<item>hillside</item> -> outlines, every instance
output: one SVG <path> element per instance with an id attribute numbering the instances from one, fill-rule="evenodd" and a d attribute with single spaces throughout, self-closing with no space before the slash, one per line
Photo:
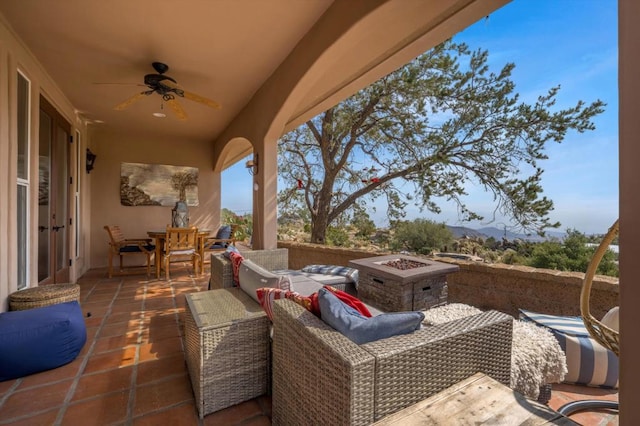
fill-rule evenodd
<path id="1" fill-rule="evenodd" d="M 546 237 L 541 237 L 535 234 L 531 235 L 516 233 L 503 229 L 499 229 L 495 227 L 486 227 L 478 229 L 474 229 L 462 226 L 451 226 L 447 225 L 456 239 L 465 237 L 476 238 L 481 238 L 485 239 L 491 237 L 497 240 L 505 238 L 510 241 L 516 240 L 520 240 L 536 242 L 554 239 L 563 239 L 565 235 L 563 232 L 552 231 L 548 231 Z"/>

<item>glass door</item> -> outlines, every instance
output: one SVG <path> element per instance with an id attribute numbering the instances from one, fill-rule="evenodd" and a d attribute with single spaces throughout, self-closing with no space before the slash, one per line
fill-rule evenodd
<path id="1" fill-rule="evenodd" d="M 70 233 L 69 194 L 68 187 L 69 183 L 70 125 L 44 98 L 40 96 L 39 163 L 38 256 L 38 280 L 40 284 L 68 282 L 69 278 L 69 237 Z"/>

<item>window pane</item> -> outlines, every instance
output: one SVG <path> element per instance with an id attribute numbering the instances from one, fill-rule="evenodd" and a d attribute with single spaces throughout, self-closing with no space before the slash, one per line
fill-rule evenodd
<path id="1" fill-rule="evenodd" d="M 18 276 L 18 289 L 21 289 L 27 286 L 27 254 L 28 252 L 27 247 L 28 243 L 27 234 L 27 211 L 27 186 L 18 183 L 17 192 L 17 234 L 18 248 L 17 252 L 18 266 L 17 270 Z"/>
<path id="2" fill-rule="evenodd" d="M 17 170 L 19 179 L 28 179 L 28 154 L 29 132 L 29 82 L 18 72 L 17 101 L 17 141 L 18 159 Z"/>

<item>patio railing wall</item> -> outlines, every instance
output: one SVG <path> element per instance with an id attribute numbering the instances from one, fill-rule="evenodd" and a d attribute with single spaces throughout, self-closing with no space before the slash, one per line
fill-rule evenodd
<path id="1" fill-rule="evenodd" d="M 516 316 L 519 308 L 555 315 L 580 315 L 579 305 L 580 293 L 584 274 L 577 272 L 564 272 L 516 265 L 492 264 L 443 258 L 439 258 L 435 260 L 459 265 L 461 271 L 448 275 L 448 302 L 453 303 L 463 303 L 475 306 L 481 309 L 495 309 Z M 308 264 L 330 264 L 347 266 L 350 260 L 387 254 L 309 244 L 280 241 L 278 246 L 289 250 L 289 269 L 299 269 Z M 595 276 L 591 296 L 591 313 L 599 319 L 612 307 L 619 305 L 619 287 L 617 278 Z"/>

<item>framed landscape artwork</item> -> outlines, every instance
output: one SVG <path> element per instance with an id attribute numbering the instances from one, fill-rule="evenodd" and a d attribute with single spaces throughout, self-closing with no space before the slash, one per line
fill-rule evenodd
<path id="1" fill-rule="evenodd" d="M 164 206 L 174 206 L 176 202 L 182 199 L 187 202 L 187 206 L 198 206 L 198 169 L 193 167 L 136 163 L 121 163 L 120 192 L 122 205 L 131 206 L 147 206 L 151 205 Z"/>

